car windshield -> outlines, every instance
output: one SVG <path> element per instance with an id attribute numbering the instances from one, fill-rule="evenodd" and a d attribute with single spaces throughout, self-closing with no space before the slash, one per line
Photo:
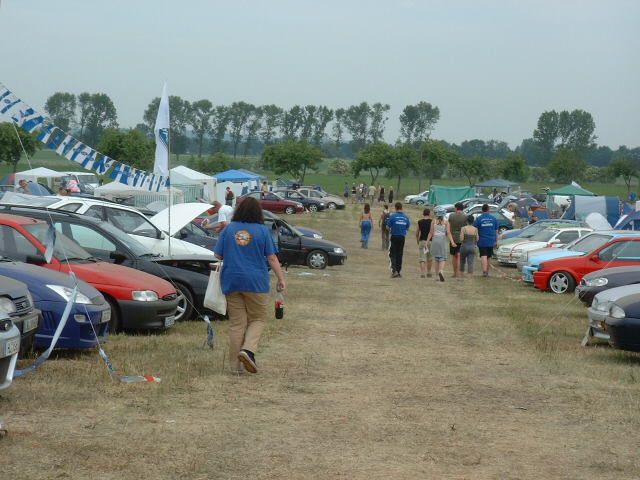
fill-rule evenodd
<path id="1" fill-rule="evenodd" d="M 108 222 L 100 221 L 98 226 L 107 233 L 129 248 L 135 256 L 140 256 L 152 254 L 152 252 L 138 241 L 133 238 Z M 95 230 L 99 233 L 102 234 L 98 229 Z"/>
<path id="2" fill-rule="evenodd" d="M 536 233 L 536 234 L 530 237 L 530 240 L 533 241 L 542 242 L 546 242 L 550 240 L 554 236 L 558 233 L 558 230 L 554 229 L 546 229 Z"/>
<path id="3" fill-rule="evenodd" d="M 77 179 L 82 183 L 98 183 L 98 179 L 95 175 L 91 174 L 82 174 L 80 175 L 76 175 Z"/>
<path id="4" fill-rule="evenodd" d="M 92 257 L 86 250 L 60 232 L 56 232 L 53 255 L 60 261 L 76 259 L 85 260 Z M 49 226 L 45 223 L 38 223 L 24 226 L 26 230 L 33 235 L 44 245 Z"/>
<path id="5" fill-rule="evenodd" d="M 545 229 L 547 227 L 543 224 L 532 224 L 532 225 L 524 229 L 523 232 L 522 237 L 530 238 L 537 234 L 539 232 Z"/>
<path id="6" fill-rule="evenodd" d="M 612 237 L 611 235 L 596 234 L 592 234 L 584 237 L 574 243 L 569 249 L 570 250 L 579 252 L 583 253 L 587 253 L 592 251 L 600 247 L 608 242 Z"/>

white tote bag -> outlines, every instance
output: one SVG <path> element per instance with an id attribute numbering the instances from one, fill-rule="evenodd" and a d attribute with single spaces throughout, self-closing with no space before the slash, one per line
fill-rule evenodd
<path id="1" fill-rule="evenodd" d="M 226 297 L 221 290 L 221 282 L 220 278 L 222 267 L 222 262 L 218 262 L 216 268 L 211 270 L 209 280 L 204 299 L 204 307 L 214 311 L 225 316 L 227 309 Z"/>

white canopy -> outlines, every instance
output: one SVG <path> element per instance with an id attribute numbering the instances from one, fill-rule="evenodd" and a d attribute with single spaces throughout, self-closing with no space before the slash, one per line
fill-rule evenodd
<path id="1" fill-rule="evenodd" d="M 59 178 L 67 175 L 66 173 L 62 172 L 55 171 L 44 167 L 40 167 L 20 172 L 15 173 L 15 179 L 42 178 Z"/>
<path id="2" fill-rule="evenodd" d="M 203 185 L 203 197 L 210 201 L 215 201 L 216 187 L 217 180 L 213 177 L 184 166 L 176 166 L 170 170 L 170 181 L 172 185 Z"/>

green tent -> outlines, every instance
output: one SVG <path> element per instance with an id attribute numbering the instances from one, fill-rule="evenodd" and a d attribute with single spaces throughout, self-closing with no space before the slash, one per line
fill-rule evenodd
<path id="1" fill-rule="evenodd" d="M 429 199 L 428 203 L 431 205 L 453 204 L 464 199 L 472 197 L 475 195 L 474 191 L 472 187 L 452 187 L 432 185 L 429 190 Z"/>
<path id="2" fill-rule="evenodd" d="M 575 196 L 595 196 L 595 194 L 587 190 L 577 186 L 570 184 L 553 190 L 547 191 L 548 195 Z"/>

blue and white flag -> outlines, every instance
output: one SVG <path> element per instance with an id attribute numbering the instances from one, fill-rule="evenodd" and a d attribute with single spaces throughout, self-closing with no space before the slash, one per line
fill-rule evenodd
<path id="1" fill-rule="evenodd" d="M 154 129 L 156 143 L 155 158 L 153 173 L 167 178 L 169 174 L 169 141 L 170 121 L 169 102 L 167 94 L 167 86 L 165 81 L 160 100 L 159 106 Z"/>
<path id="2" fill-rule="evenodd" d="M 32 108 L 30 107 L 24 109 L 21 108 L 16 114 L 12 115 L 12 119 L 19 127 L 23 128 L 27 132 L 31 133 L 40 125 L 44 122 L 44 116 L 41 115 Z"/>

